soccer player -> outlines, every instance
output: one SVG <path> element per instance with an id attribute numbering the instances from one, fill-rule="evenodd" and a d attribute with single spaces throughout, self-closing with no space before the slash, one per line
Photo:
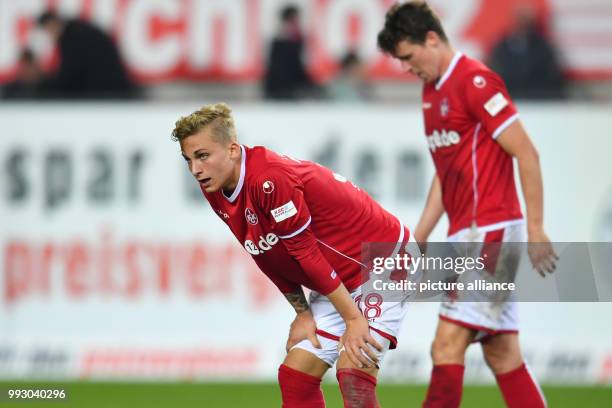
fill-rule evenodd
<path id="1" fill-rule="evenodd" d="M 361 294 L 361 286 L 368 278 L 361 252 L 363 242 L 392 243 L 388 256 L 395 256 L 409 241 L 410 233 L 396 217 L 386 211 L 368 195 L 343 177 L 313 162 L 298 160 L 277 154 L 263 147 L 249 147 L 239 144 L 230 108 L 224 104 L 208 105 L 177 121 L 172 134 L 173 140 L 179 141 L 182 154 L 213 210 L 230 229 L 261 269 L 283 293 L 296 312 L 286 344 L 287 356 L 277 372 L 284 408 L 316 408 L 325 406 L 320 386 L 321 378 L 327 370 L 337 362 L 337 376 L 346 407 L 378 407 L 375 388 L 379 365 L 387 349 L 395 347 L 397 334 L 406 311 L 406 302 L 384 302 L 378 293 Z M 311 288 L 310 301 L 306 300 L 302 287 Z"/>
<path id="2" fill-rule="evenodd" d="M 449 242 L 521 242 L 528 238 L 529 243 L 541 243 L 529 246 L 529 255 L 534 266 L 541 275 L 554 271 L 556 256 L 543 227 L 543 189 L 538 154 L 523 126 L 502 79 L 483 64 L 453 49 L 438 18 L 425 1 L 411 1 L 393 6 L 387 13 L 384 26 L 378 36 L 378 44 L 382 51 L 399 60 L 403 69 L 418 76 L 424 82 L 422 106 L 428 145 L 436 169 L 424 210 L 414 234 L 417 242 L 424 243 L 445 211 L 449 220 Z M 434 367 L 423 407 L 458 407 L 461 400 L 465 351 L 472 341 L 480 341 L 485 359 L 496 379 L 508 407 L 544 407 L 546 403 L 542 392 L 523 361 L 519 345 L 516 302 L 454 302 L 451 295 L 441 305 L 438 325 L 431 351 Z M 527 214 L 526 223 L 520 208 L 514 181 L 513 158 L 517 160 Z"/>

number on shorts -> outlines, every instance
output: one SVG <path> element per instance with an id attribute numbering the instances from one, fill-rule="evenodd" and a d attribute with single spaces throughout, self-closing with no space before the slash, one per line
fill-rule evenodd
<path id="1" fill-rule="evenodd" d="M 356 296 L 355 301 L 366 319 L 373 319 L 377 318 L 381 316 L 382 312 L 381 306 L 383 302 L 383 299 L 381 295 L 376 293 L 369 293 L 365 298 L 363 303 L 365 308 L 361 308 L 360 303 L 361 303 L 362 295 Z M 372 314 L 372 309 L 374 311 Z"/>

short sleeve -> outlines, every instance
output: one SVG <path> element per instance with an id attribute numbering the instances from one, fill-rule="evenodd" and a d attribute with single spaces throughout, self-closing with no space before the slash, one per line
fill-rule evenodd
<path id="1" fill-rule="evenodd" d="M 482 124 L 484 128 L 491 137 L 495 139 L 509 126 L 518 118 L 518 113 L 503 80 L 495 72 L 488 70 L 479 70 L 469 74 L 464 85 L 464 93 L 468 110 L 473 117 Z"/>
<path id="2" fill-rule="evenodd" d="M 274 232 L 282 239 L 287 239 L 296 236 L 307 228 L 311 220 L 311 216 L 304 197 L 304 186 L 300 179 L 288 168 L 275 166 L 266 170 L 264 174 L 258 176 L 250 186 L 251 194 L 261 211 L 265 213 Z"/>

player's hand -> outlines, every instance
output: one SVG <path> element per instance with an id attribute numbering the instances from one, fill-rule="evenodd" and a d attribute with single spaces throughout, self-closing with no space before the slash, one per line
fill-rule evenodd
<path id="1" fill-rule="evenodd" d="M 286 345 L 286 350 L 288 353 L 291 348 L 302 340 L 307 339 L 312 343 L 315 348 L 321 348 L 321 347 L 316 334 L 316 324 L 310 310 L 307 310 L 297 314 L 290 327 L 288 338 Z"/>
<path id="2" fill-rule="evenodd" d="M 556 263 L 559 259 L 553 248 L 550 240 L 542 228 L 529 232 L 528 242 L 529 240 L 528 249 L 528 253 L 533 267 L 542 277 L 546 277 L 546 273 L 552 273 L 556 268 Z"/>
<path id="3" fill-rule="evenodd" d="M 378 359 L 371 347 L 375 347 L 378 351 L 382 351 L 382 346 L 371 336 L 369 326 L 367 321 L 363 316 L 359 315 L 359 317 L 346 321 L 346 330 L 341 338 L 338 346 L 340 352 L 345 351 L 351 362 L 358 368 L 378 368 Z"/>

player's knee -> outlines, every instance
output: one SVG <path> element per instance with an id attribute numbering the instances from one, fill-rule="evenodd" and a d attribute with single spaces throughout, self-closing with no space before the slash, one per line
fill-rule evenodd
<path id="1" fill-rule="evenodd" d="M 436 338 L 433 342 L 431 348 L 431 356 L 434 364 L 442 364 L 463 363 L 466 347 L 463 343 L 447 338 Z"/>
<path id="2" fill-rule="evenodd" d="M 483 347 L 483 354 L 486 363 L 493 373 L 498 374 L 509 372 L 515 369 L 521 365 L 523 361 L 519 351 L 513 347 L 498 345 L 495 347 Z"/>

